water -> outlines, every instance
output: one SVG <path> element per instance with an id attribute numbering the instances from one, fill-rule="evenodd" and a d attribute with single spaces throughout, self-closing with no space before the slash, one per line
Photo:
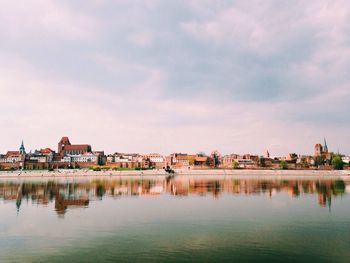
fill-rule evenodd
<path id="1" fill-rule="evenodd" d="M 263 179 L 212 178 L 183 176 L 170 179 L 152 177 L 146 178 L 97 178 L 25 179 L 0 179 L 0 262 L 319 262 L 350 262 L 350 181 L 337 179 L 283 179 Z"/>

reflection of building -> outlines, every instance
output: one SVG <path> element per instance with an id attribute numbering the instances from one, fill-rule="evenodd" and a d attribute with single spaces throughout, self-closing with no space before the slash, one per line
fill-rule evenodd
<path id="1" fill-rule="evenodd" d="M 85 207 L 89 205 L 89 200 L 97 200 L 101 199 L 105 196 L 111 197 L 132 196 L 156 196 L 164 194 L 170 194 L 175 196 L 206 195 L 210 195 L 218 199 L 222 193 L 230 193 L 234 195 L 262 195 L 272 197 L 272 193 L 277 193 L 281 192 L 288 193 L 292 198 L 312 193 L 317 194 L 318 203 L 322 206 L 331 205 L 332 197 L 344 195 L 349 187 L 350 183 L 339 180 L 280 180 L 238 179 L 213 179 L 189 178 L 181 176 L 171 180 L 161 179 L 155 179 L 151 180 L 145 179 L 103 179 L 76 181 L 60 183 L 55 181 L 47 182 L 29 181 L 20 183 L 14 180 L 0 182 L 0 199 L 14 202 L 19 211 L 23 199 L 30 200 L 34 203 L 41 204 L 47 204 L 50 202 L 55 202 L 55 210 L 60 215 L 64 215 L 68 209 L 75 207 Z"/>
<path id="2" fill-rule="evenodd" d="M 63 216 L 66 212 L 66 210 L 70 207 L 87 207 L 89 204 L 89 200 L 87 199 L 64 199 L 63 197 L 57 196 L 56 195 L 55 204 L 55 211 L 56 211 L 58 215 Z"/>

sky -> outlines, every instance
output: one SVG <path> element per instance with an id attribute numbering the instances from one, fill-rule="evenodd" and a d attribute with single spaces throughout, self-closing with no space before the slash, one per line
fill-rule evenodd
<path id="1" fill-rule="evenodd" d="M 0 5 L 0 153 L 18 149 L 23 138 L 27 150 L 49 147 L 57 151 L 57 144 L 62 136 L 68 136 L 73 144 L 88 143 L 96 150 L 103 150 L 107 153 L 118 152 L 158 152 L 164 154 L 175 152 L 197 153 L 217 150 L 224 154 L 233 153 L 251 153 L 263 155 L 268 149 L 272 156 L 281 156 L 291 152 L 311 154 L 315 144 L 326 138 L 330 150 L 350 155 L 349 133 L 350 129 L 350 0 L 313 0 L 238 0 L 232 1 L 196 0 L 137 0 L 119 1 L 95 0 L 30 0 L 19 3 L 11 0 L 1 0 Z"/>

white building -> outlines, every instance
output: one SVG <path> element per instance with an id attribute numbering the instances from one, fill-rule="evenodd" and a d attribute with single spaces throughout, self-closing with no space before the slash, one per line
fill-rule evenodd
<path id="1" fill-rule="evenodd" d="M 347 164 L 349 164 L 350 162 L 350 156 L 345 156 L 343 157 L 342 158 L 343 162 Z"/>
<path id="2" fill-rule="evenodd" d="M 10 151 L 5 155 L 1 155 L 0 158 L 0 163 L 14 163 L 22 161 L 24 157 L 25 156 L 19 153 L 21 152 L 15 151 Z"/>
<path id="3" fill-rule="evenodd" d="M 92 153 L 88 153 L 88 152 L 83 154 L 77 155 L 67 155 L 63 157 L 61 161 L 64 162 L 84 162 L 95 163 L 97 164 L 99 159 L 99 155 L 94 154 Z"/>

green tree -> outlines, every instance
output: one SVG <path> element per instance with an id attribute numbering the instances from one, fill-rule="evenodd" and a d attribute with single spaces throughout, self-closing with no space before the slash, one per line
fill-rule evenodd
<path id="1" fill-rule="evenodd" d="M 238 169 L 239 167 L 239 163 L 238 162 L 234 160 L 232 163 L 232 168 L 234 169 Z"/>
<path id="2" fill-rule="evenodd" d="M 220 164 L 221 163 L 220 160 L 219 156 L 215 153 L 213 156 L 214 162 L 214 167 L 217 168 Z"/>
<path id="3" fill-rule="evenodd" d="M 335 181 L 333 182 L 335 183 L 332 183 L 331 187 L 334 195 L 344 194 L 346 189 L 346 186 L 344 181 L 342 180 L 337 180 Z"/>
<path id="4" fill-rule="evenodd" d="M 259 159 L 259 163 L 260 167 L 266 167 L 265 157 L 264 159 L 264 157 L 260 157 Z"/>
<path id="5" fill-rule="evenodd" d="M 341 156 L 337 155 L 333 157 L 331 163 L 334 170 L 341 170 L 343 169 L 344 163 L 342 160 Z"/>
<path id="6" fill-rule="evenodd" d="M 281 161 L 279 165 L 280 167 L 280 169 L 284 170 L 288 169 L 288 163 L 287 162 L 283 160 L 284 161 Z"/>
<path id="7" fill-rule="evenodd" d="M 318 156 L 314 157 L 314 165 L 317 166 L 324 165 L 325 163 L 325 158 L 322 156 Z"/>
<path id="8" fill-rule="evenodd" d="M 301 166 L 304 167 L 308 167 L 308 165 L 307 158 L 304 156 L 302 156 L 300 162 Z"/>
<path id="9" fill-rule="evenodd" d="M 188 158 L 189 162 L 189 166 L 190 164 L 191 166 L 195 164 L 195 157 L 192 157 L 192 156 Z"/>

